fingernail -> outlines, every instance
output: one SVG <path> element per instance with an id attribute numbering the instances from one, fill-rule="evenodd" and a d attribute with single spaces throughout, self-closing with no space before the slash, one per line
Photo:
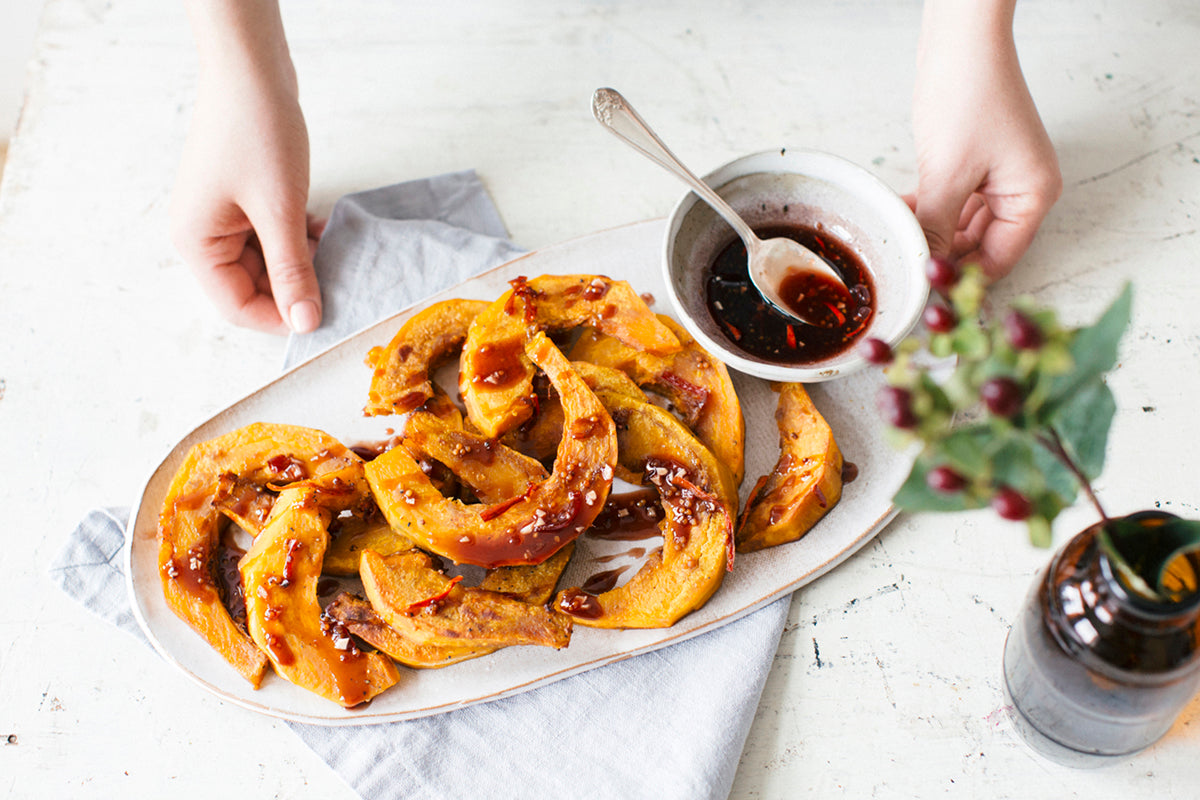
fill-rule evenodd
<path id="1" fill-rule="evenodd" d="M 316 329 L 320 321 L 320 312 L 316 303 L 311 300 L 302 300 L 292 305 L 289 309 L 289 319 L 292 330 L 297 333 L 307 333 Z"/>

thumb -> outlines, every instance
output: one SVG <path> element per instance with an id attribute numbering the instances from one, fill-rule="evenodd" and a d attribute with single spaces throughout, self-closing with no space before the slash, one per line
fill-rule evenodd
<path id="1" fill-rule="evenodd" d="M 315 330 L 320 323 L 322 310 L 320 292 L 312 262 L 307 233 L 307 220 L 302 206 L 297 213 L 289 212 L 275 216 L 268 216 L 266 222 L 255 227 L 262 250 L 273 297 L 281 317 L 295 333 L 306 333 Z"/>
<path id="2" fill-rule="evenodd" d="M 971 186 L 959 185 L 955 182 L 938 183 L 931 186 L 922 181 L 915 198 L 915 215 L 925 234 L 932 257 L 947 258 L 951 256 L 956 230 L 964 207 L 973 190 Z"/>

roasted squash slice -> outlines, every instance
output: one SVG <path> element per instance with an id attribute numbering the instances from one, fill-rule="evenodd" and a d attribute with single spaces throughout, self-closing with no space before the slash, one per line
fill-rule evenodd
<path id="1" fill-rule="evenodd" d="M 345 626 L 347 630 L 387 654 L 400 663 L 413 668 L 439 668 L 493 652 L 499 647 L 478 645 L 466 640 L 449 644 L 435 644 L 418 642 L 390 626 L 375 610 L 370 603 L 343 591 L 326 609 L 326 614 Z M 543 606 L 553 596 L 555 587 L 574 549 L 572 542 L 539 565 L 504 567 L 489 570 L 478 589 L 536 606 Z"/>
<path id="2" fill-rule="evenodd" d="M 525 341 L 533 331 L 557 332 L 588 324 L 633 347 L 657 353 L 677 352 L 679 340 L 659 321 L 628 283 L 600 276 L 582 275 L 545 275 L 528 281 L 521 277 L 511 282 L 513 287 L 483 311 L 472 321 L 460 361 L 459 389 L 472 424 L 487 437 L 497 437 L 521 424 L 534 413 L 533 368 L 525 348 Z"/>
<path id="3" fill-rule="evenodd" d="M 326 614 L 350 633 L 360 638 L 400 663 L 413 668 L 438 668 L 492 653 L 499 648 L 475 646 L 468 641 L 446 646 L 415 643 L 395 630 L 377 613 L 369 602 L 346 592 L 342 592 L 326 607 Z"/>
<path id="4" fill-rule="evenodd" d="M 472 489 L 482 503 L 496 503 L 523 494 L 533 483 L 545 480 L 548 473 L 541 463 L 498 442 L 462 428 L 460 419 L 457 425 L 447 419 L 418 409 L 405 422 L 400 443 L 415 460 L 431 459 L 443 465 L 460 480 Z"/>
<path id="5" fill-rule="evenodd" d="M 789 383 L 773 386 L 780 394 L 775 416 L 780 434 L 780 457 L 771 473 L 759 479 L 744 509 L 737 534 L 738 552 L 749 552 L 800 539 L 841 498 L 843 458 L 829 426 L 813 404 L 802 384 Z"/>
<path id="6" fill-rule="evenodd" d="M 385 557 L 368 550 L 362 556 L 360 570 L 364 591 L 373 608 L 395 630 L 415 644 L 457 647 L 468 641 L 471 648 L 537 645 L 563 648 L 570 642 L 571 620 L 543 605 L 528 604 L 498 593 L 472 587 L 464 588 L 455 580 L 432 568 L 432 558 L 417 549 Z"/>
<path id="7" fill-rule="evenodd" d="M 627 374 L 639 385 L 666 397 L 687 426 L 728 468 L 739 485 L 743 477 L 745 428 L 741 407 L 726 366 L 703 349 L 683 327 L 666 315 L 658 315 L 659 320 L 681 341 L 682 350 L 664 355 L 636 349 L 595 329 L 586 329 L 570 351 L 571 359 L 619 369 Z"/>
<path id="8" fill-rule="evenodd" d="M 540 564 L 493 568 L 487 572 L 477 588 L 505 595 L 523 602 L 542 606 L 551 599 L 560 577 L 566 568 L 575 548 L 575 542 L 568 544 Z"/>
<path id="9" fill-rule="evenodd" d="M 540 332 L 527 343 L 528 356 L 547 373 L 563 400 L 566 426 L 552 474 L 545 480 L 531 484 L 525 493 L 494 504 L 468 504 L 441 495 L 406 450 L 397 447 L 366 464 L 366 471 L 376 502 L 393 528 L 428 550 L 446 557 L 457 563 L 491 567 L 541 563 L 588 527 L 608 497 L 617 456 L 616 432 L 610 415 L 558 349 Z"/>
<path id="10" fill-rule="evenodd" d="M 194 446 L 183 460 L 166 494 L 158 527 L 160 576 L 167 605 L 256 687 L 260 684 L 269 663 L 265 655 L 233 620 L 221 599 L 214 573 L 222 516 L 240 517 L 251 532 L 262 527 L 261 511 L 249 516 L 239 502 L 227 503 L 232 490 L 253 497 L 253 504 L 274 503 L 274 487 L 336 471 L 360 459 L 332 437 L 321 432 L 293 426 L 256 423 Z"/>
<path id="11" fill-rule="evenodd" d="M 466 337 L 469 323 L 490 304 L 486 301 L 451 299 L 434 304 L 410 318 L 393 337 L 386 347 L 371 349 L 366 360 L 373 372 L 364 413 L 369 416 L 405 413 L 422 405 L 435 394 L 429 371 L 440 362 L 457 353 Z"/>
<path id="12" fill-rule="evenodd" d="M 736 487 L 728 470 L 676 418 L 661 408 L 632 396 L 617 383 L 613 392 L 597 377 L 596 392 L 617 422 L 620 460 L 625 470 L 658 489 L 666 517 L 660 525 L 664 545 L 626 584 L 594 596 L 574 587 L 558 594 L 557 607 L 574 618 L 577 624 L 605 628 L 637 628 L 668 627 L 688 613 L 702 606 L 721 584 L 732 553 L 732 509 L 736 507 Z"/>
<path id="13" fill-rule="evenodd" d="M 363 551 L 369 549 L 385 555 L 389 555 L 411 549 L 416 546 L 411 540 L 394 531 L 386 520 L 374 515 L 368 518 L 353 516 L 336 520 L 330 525 L 331 539 L 324 558 L 323 569 L 325 574 L 344 577 L 357 576 L 359 572 L 359 560 Z"/>
<path id="14" fill-rule="evenodd" d="M 238 564 L 245 593 L 249 632 L 257 645 L 268 655 L 277 673 L 291 682 L 348 708 L 361 704 L 398 682 L 399 672 L 388 657 L 359 650 L 352 639 L 323 616 L 318 600 L 317 585 L 328 540 L 327 528 L 333 512 L 345 506 L 343 493 L 328 494 L 329 483 L 305 482 L 282 492 L 268 523 Z M 357 475 L 341 478 L 343 485 L 360 494 L 366 490 L 360 464 L 355 464 Z"/>

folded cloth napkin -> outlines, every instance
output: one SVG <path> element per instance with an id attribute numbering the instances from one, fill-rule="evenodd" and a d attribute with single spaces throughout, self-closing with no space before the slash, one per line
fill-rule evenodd
<path id="1" fill-rule="evenodd" d="M 293 731 L 364 798 L 442 800 L 447 797 L 528 798 L 538 800 L 555 797 L 687 799 L 726 797 L 787 615 L 788 597 L 716 631 L 653 652 L 595 669 L 522 694 L 421 719 L 371 726 L 325 727 L 289 722 Z M 518 254 L 478 177 L 469 170 L 346 196 L 337 202 L 316 254 L 316 266 L 324 293 L 325 319 L 319 331 L 289 341 L 286 366 L 294 365 L 369 324 Z M 142 638 L 125 592 L 121 555 L 128 509 L 91 511 L 68 538 L 53 567 L 54 580 L 67 592 L 101 617 Z"/>

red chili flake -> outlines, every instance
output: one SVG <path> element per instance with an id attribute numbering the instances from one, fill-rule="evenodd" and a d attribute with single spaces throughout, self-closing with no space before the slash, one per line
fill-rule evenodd
<path id="1" fill-rule="evenodd" d="M 845 323 L 846 317 L 844 313 L 833 304 L 827 301 L 823 304 L 828 307 L 831 312 L 836 318 L 839 326 Z"/>
<path id="2" fill-rule="evenodd" d="M 538 484 L 535 483 L 530 485 L 526 491 L 509 499 L 489 506 L 480 511 L 480 517 L 482 521 L 489 521 L 499 516 L 518 503 L 529 497 L 533 490 Z"/>
<path id="3" fill-rule="evenodd" d="M 722 320 L 722 323 L 726 328 L 735 341 L 740 340 L 742 335 L 738 328 L 729 322 Z"/>
<path id="4" fill-rule="evenodd" d="M 796 349 L 797 345 L 796 337 L 793 325 L 788 324 L 786 328 L 787 332 L 787 344 L 792 349 Z"/>
<path id="5" fill-rule="evenodd" d="M 710 393 L 707 388 L 699 386 L 672 372 L 664 372 L 659 377 L 659 381 L 684 396 L 687 400 L 689 407 L 699 410 L 704 408 L 709 398 Z"/>
<path id="6" fill-rule="evenodd" d="M 459 575 L 452 578 L 444 590 L 428 598 L 413 603 L 408 606 L 405 612 L 407 615 L 411 615 L 424 608 L 433 606 L 446 598 L 457 584 L 463 580 L 463 576 Z"/>

